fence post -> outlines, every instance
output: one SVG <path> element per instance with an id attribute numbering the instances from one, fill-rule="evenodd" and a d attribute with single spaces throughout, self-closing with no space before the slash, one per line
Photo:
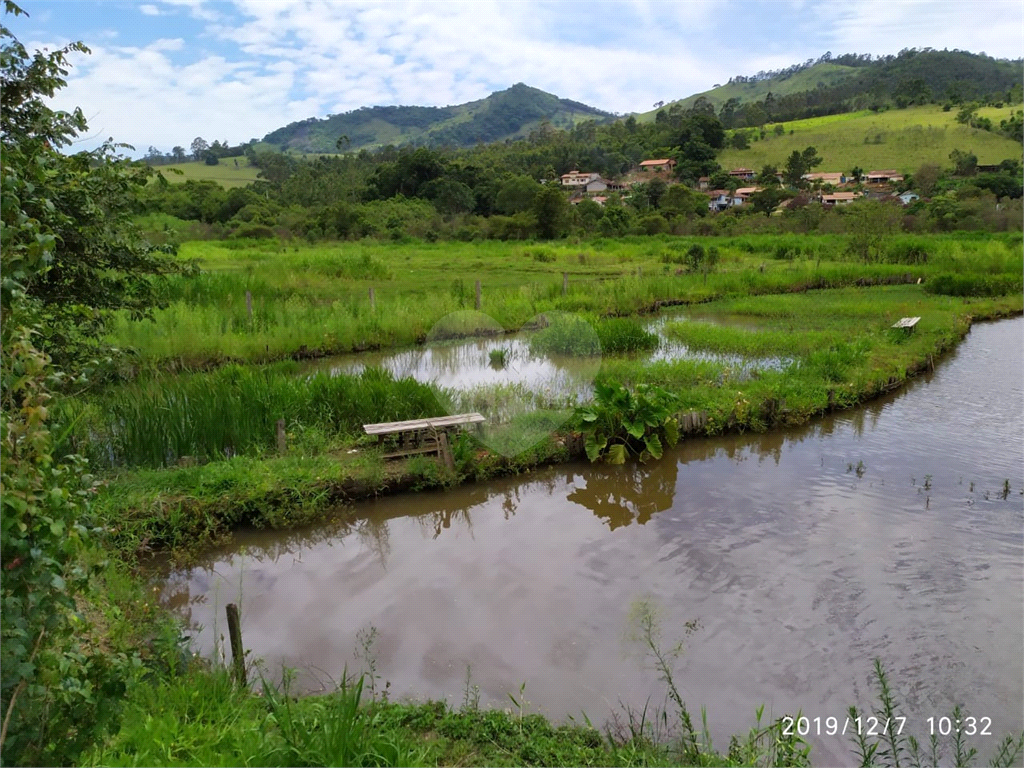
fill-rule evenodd
<path id="1" fill-rule="evenodd" d="M 279 419 L 276 423 L 277 447 L 279 453 L 282 454 L 286 453 L 287 447 L 286 442 L 285 419 Z"/>
<path id="2" fill-rule="evenodd" d="M 563 272 L 562 296 L 567 295 L 568 289 L 568 272 Z"/>
<path id="3" fill-rule="evenodd" d="M 228 630 L 235 676 L 237 684 L 247 685 L 243 644 L 241 634 L 239 612 L 236 604 L 230 603 L 226 607 Z"/>
<path id="4" fill-rule="evenodd" d="M 374 287 L 369 287 L 369 298 L 371 310 L 374 313 L 376 309 L 375 295 L 375 291 Z"/>
<path id="5" fill-rule="evenodd" d="M 475 285 L 476 299 L 475 307 L 476 305 L 476 310 L 481 310 L 482 303 L 481 298 L 481 282 L 478 278 Z"/>
<path id="6" fill-rule="evenodd" d="M 247 312 L 250 325 L 252 324 L 253 318 L 252 300 L 252 296 L 251 292 L 247 290 L 245 295 Z"/>

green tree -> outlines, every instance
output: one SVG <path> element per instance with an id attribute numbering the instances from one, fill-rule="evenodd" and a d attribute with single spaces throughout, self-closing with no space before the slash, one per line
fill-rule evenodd
<path id="1" fill-rule="evenodd" d="M 778 178 L 778 170 L 776 166 L 770 165 L 764 165 L 759 173 L 755 178 L 755 182 L 758 186 L 765 187 L 777 187 L 781 184 Z"/>
<path id="2" fill-rule="evenodd" d="M 973 176 L 977 169 L 977 156 L 972 152 L 955 149 L 948 155 L 954 166 L 954 174 L 958 176 Z"/>
<path id="3" fill-rule="evenodd" d="M 30 55 L 5 26 L 0 25 L 0 190 L 0 238 L 2 259 L 0 349 L 0 528 L 2 640 L 0 644 L 0 746 L 5 764 L 71 764 L 87 744 L 101 738 L 122 705 L 130 663 L 126 657 L 86 650 L 79 640 L 83 625 L 76 599 L 88 589 L 90 570 L 79 556 L 90 537 L 88 501 L 93 486 L 79 458 L 56 459 L 48 423 L 52 384 L 61 382 L 46 354 L 34 346 L 36 336 L 53 343 L 77 316 L 92 320 L 98 302 L 105 307 L 130 305 L 141 312 L 148 267 L 156 267 L 127 226 L 127 201 L 135 186 L 135 170 L 110 155 L 110 148 L 68 156 L 58 152 L 87 126 L 81 111 L 55 112 L 46 103 L 65 83 L 70 52 L 88 52 L 81 43 Z M 5 13 L 22 14 L 21 9 L 8 1 Z"/>
<path id="4" fill-rule="evenodd" d="M 913 175 L 912 179 L 918 193 L 923 197 L 930 197 L 934 190 L 941 175 L 941 169 L 937 164 L 929 163 L 921 165 Z"/>
<path id="5" fill-rule="evenodd" d="M 543 185 L 541 190 L 534 199 L 533 212 L 537 220 L 538 235 L 544 239 L 554 239 L 564 235 L 569 221 L 569 204 L 564 194 L 558 186 L 551 184 Z"/>
<path id="6" fill-rule="evenodd" d="M 201 137 L 195 137 L 190 145 L 192 156 L 195 161 L 200 161 L 211 146 Z"/>
<path id="7" fill-rule="evenodd" d="M 533 209 L 534 200 L 545 185 L 541 185 L 529 176 L 518 176 L 510 179 L 501 186 L 495 198 L 494 207 L 499 213 L 511 215 Z"/>
<path id="8" fill-rule="evenodd" d="M 794 150 L 787 160 L 783 174 L 785 182 L 791 186 L 801 188 L 805 186 L 805 182 L 802 177 L 814 168 L 822 163 L 823 159 L 817 155 L 816 147 L 810 146 L 802 152 Z"/>
<path id="9" fill-rule="evenodd" d="M 705 216 L 708 211 L 708 200 L 706 196 L 681 184 L 677 184 L 669 187 L 660 200 L 660 209 L 668 218 L 680 216 L 689 219 L 698 216 Z"/>
<path id="10" fill-rule="evenodd" d="M 148 166 L 132 163 L 115 153 L 117 146 L 106 144 L 94 151 L 66 155 L 59 151 L 88 126 L 80 110 L 61 112 L 50 109 L 45 101 L 64 85 L 68 53 L 88 51 L 82 44 L 73 44 L 53 53 L 30 56 L 8 30 L 3 27 L 0 138 L 3 144 L 2 165 L 2 316 L 5 326 L 15 305 L 30 313 L 21 320 L 38 327 L 41 347 L 61 365 L 77 367 L 104 350 L 101 339 L 112 313 L 124 309 L 134 318 L 146 317 L 157 303 L 154 277 L 180 270 L 170 246 L 151 246 L 131 223 L 138 206 L 138 195 L 154 173 Z"/>
<path id="11" fill-rule="evenodd" d="M 901 213 L 900 207 L 874 200 L 861 200 L 845 208 L 843 212 L 847 231 L 849 235 L 849 250 L 864 262 L 873 262 L 880 258 L 884 243 L 898 230 Z"/>

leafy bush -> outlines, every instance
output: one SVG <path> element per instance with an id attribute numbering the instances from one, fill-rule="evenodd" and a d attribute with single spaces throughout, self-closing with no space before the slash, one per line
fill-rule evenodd
<path id="1" fill-rule="evenodd" d="M 261 240 L 262 239 L 274 239 L 276 236 L 273 230 L 269 227 L 261 224 L 253 223 L 243 223 L 236 228 L 232 234 L 232 238 L 239 239 Z"/>
<path id="2" fill-rule="evenodd" d="M 621 385 L 597 383 L 595 387 L 594 403 L 577 410 L 585 437 L 586 454 L 592 463 L 601 460 L 611 464 L 624 464 L 627 455 L 637 455 L 642 462 L 650 458 L 661 458 L 665 444 L 673 446 L 678 442 L 679 432 L 678 423 L 674 415 L 678 406 L 678 397 L 659 387 L 640 385 L 632 392 Z"/>
<path id="3" fill-rule="evenodd" d="M 986 297 L 1006 295 L 1014 292 L 1019 293 L 1024 289 L 1024 277 L 1019 274 L 980 275 L 974 274 L 941 273 L 928 279 L 924 287 L 926 292 L 934 294 L 954 296 L 973 297 Z"/>

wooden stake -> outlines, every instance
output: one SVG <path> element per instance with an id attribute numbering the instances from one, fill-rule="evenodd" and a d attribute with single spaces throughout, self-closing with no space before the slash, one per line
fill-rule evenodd
<path id="1" fill-rule="evenodd" d="M 369 287 L 369 299 L 370 303 L 371 311 L 375 312 L 376 308 L 375 295 L 375 291 L 374 287 Z"/>
<path id="2" fill-rule="evenodd" d="M 247 685 L 243 644 L 241 633 L 239 612 L 236 604 L 231 603 L 226 606 L 226 610 L 229 636 L 236 682 L 242 686 Z"/>
<path id="3" fill-rule="evenodd" d="M 475 288 L 476 294 L 476 310 L 481 310 L 482 303 L 481 288 L 481 284 L 480 280 L 476 280 Z"/>
<path id="4" fill-rule="evenodd" d="M 568 289 L 568 272 L 563 272 L 562 296 L 567 295 Z"/>
<path id="5" fill-rule="evenodd" d="M 252 295 L 250 291 L 246 291 L 245 297 L 246 299 L 246 305 L 248 317 L 251 326 L 253 320 Z"/>
<path id="6" fill-rule="evenodd" d="M 287 447 L 286 441 L 285 420 L 280 418 L 276 423 L 277 443 L 277 448 L 279 453 L 282 454 L 286 453 Z"/>

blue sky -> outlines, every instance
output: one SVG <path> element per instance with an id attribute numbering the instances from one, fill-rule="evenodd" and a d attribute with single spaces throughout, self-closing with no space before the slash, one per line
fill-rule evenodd
<path id="1" fill-rule="evenodd" d="M 166 152 L 176 144 L 187 147 L 195 136 L 235 143 L 259 137 L 289 122 L 368 106 L 393 104 L 448 105 L 477 99 L 520 82 L 612 112 L 647 111 L 658 101 L 671 101 L 728 81 L 730 76 L 789 66 L 829 51 L 886 54 L 910 47 L 957 48 L 1011 59 L 1024 56 L 1024 5 L 1018 0 L 990 0 L 980 3 L 939 0 L 777 0 L 773 2 L 652 1 L 612 2 L 332 2 L 268 0 L 153 0 L 147 3 L 22 0 L 29 17 L 7 17 L 5 23 L 30 50 L 81 39 L 93 53 L 74 57 L 68 85 L 54 100 L 62 108 L 81 106 L 91 126 L 80 145 L 89 147 L 108 137 L 134 145 L 140 154 L 151 144 Z"/>

